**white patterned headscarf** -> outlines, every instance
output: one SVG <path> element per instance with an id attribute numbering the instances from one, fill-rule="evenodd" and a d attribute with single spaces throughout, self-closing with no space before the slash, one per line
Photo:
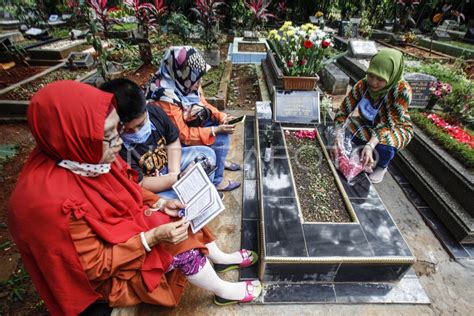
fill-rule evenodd
<path id="1" fill-rule="evenodd" d="M 176 104 L 180 106 L 185 110 L 189 109 L 192 105 L 200 103 L 200 95 L 199 91 L 190 89 L 210 68 L 200 53 L 194 48 L 190 46 L 175 46 L 168 49 L 161 63 L 160 68 L 151 81 L 148 93 L 147 98 Z"/>

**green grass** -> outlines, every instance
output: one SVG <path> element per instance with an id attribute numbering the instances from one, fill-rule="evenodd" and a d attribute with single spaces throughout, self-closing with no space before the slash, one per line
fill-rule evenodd
<path id="1" fill-rule="evenodd" d="M 218 91 L 220 83 L 223 73 L 225 63 L 222 59 L 218 67 L 214 67 L 210 69 L 208 73 L 206 73 L 203 77 L 203 82 L 204 84 L 210 81 L 214 82 L 208 86 L 204 88 L 205 96 L 208 97 L 215 97 Z"/>
<path id="2" fill-rule="evenodd" d="M 463 164 L 466 168 L 474 168 L 474 150 L 469 145 L 461 143 L 452 138 L 450 135 L 437 126 L 430 120 L 421 113 L 417 111 L 411 111 L 410 114 L 412 121 L 426 133 L 433 140 L 442 146 L 446 150 L 456 159 Z"/>
<path id="3" fill-rule="evenodd" d="M 467 43 L 456 41 L 448 41 L 445 43 L 462 48 L 468 49 L 470 50 L 474 50 L 474 45 Z"/>
<path id="4" fill-rule="evenodd" d="M 125 31 L 132 30 L 137 28 L 137 23 L 124 23 L 122 24 L 117 24 L 113 25 L 112 29 L 115 31 Z"/>

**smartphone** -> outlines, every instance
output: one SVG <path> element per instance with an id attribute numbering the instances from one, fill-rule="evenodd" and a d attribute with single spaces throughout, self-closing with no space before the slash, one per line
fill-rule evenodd
<path id="1" fill-rule="evenodd" d="M 245 115 L 238 117 L 227 122 L 228 125 L 233 125 L 241 122 L 245 122 L 244 121 L 246 117 L 246 115 Z"/>

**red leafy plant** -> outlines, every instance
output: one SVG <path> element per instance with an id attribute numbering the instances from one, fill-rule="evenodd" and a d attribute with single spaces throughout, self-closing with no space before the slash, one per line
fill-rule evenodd
<path id="1" fill-rule="evenodd" d="M 207 52 L 216 46 L 220 34 L 219 29 L 219 23 L 223 20 L 223 15 L 219 11 L 220 7 L 225 4 L 223 1 L 211 0 L 195 0 L 195 7 L 191 9 L 196 15 L 198 19 L 198 23 L 202 34 Z"/>
<path id="2" fill-rule="evenodd" d="M 107 7 L 107 0 L 88 0 L 87 2 L 89 6 L 93 9 L 98 20 L 105 34 L 108 34 L 108 31 L 111 20 L 109 20 L 108 13 L 118 10 L 117 9 L 116 7 Z"/>
<path id="3" fill-rule="evenodd" d="M 142 38 L 138 41 L 140 54 L 142 60 L 144 64 L 151 64 L 152 60 L 152 56 L 151 45 L 149 39 L 149 32 L 155 30 L 158 18 L 166 12 L 166 7 L 163 0 L 154 0 L 153 3 L 137 0 L 124 0 L 124 4 L 127 9 L 130 10 L 137 20 L 139 27 L 139 31 Z"/>
<path id="4" fill-rule="evenodd" d="M 250 10 L 251 15 L 251 19 L 249 27 L 252 29 L 256 28 L 263 27 L 269 18 L 275 18 L 274 14 L 268 12 L 268 8 L 272 1 L 260 0 L 251 0 L 249 1 L 244 1 L 245 6 Z"/>

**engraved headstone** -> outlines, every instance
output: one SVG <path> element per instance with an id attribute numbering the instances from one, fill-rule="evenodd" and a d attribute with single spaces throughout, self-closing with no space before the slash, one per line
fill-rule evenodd
<path id="1" fill-rule="evenodd" d="M 374 41 L 354 40 L 350 40 L 349 43 L 349 51 L 352 55 L 354 57 L 359 59 L 363 59 L 370 58 L 378 52 L 377 48 Z"/>
<path id="2" fill-rule="evenodd" d="M 273 103 L 274 107 L 273 116 L 275 122 L 281 122 L 303 124 L 320 124 L 320 114 L 319 91 L 299 91 L 275 90 L 273 94 Z"/>
<path id="3" fill-rule="evenodd" d="M 436 77 L 422 73 L 406 73 L 404 76 L 405 81 L 409 83 L 412 89 L 412 101 L 409 107 L 420 107 L 424 108 L 428 103 L 430 96 L 430 84 L 437 81 Z"/>

